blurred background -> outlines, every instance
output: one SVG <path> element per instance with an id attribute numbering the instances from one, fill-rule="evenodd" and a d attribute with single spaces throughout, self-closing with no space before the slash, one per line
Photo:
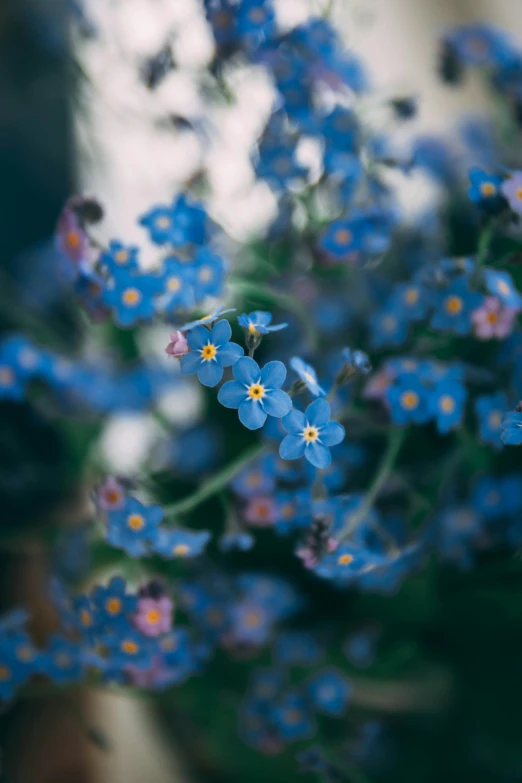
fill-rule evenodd
<path id="1" fill-rule="evenodd" d="M 270 110 L 271 96 L 269 82 L 254 70 L 237 76 L 235 105 L 208 108 L 216 135 L 207 149 L 192 131 L 176 128 L 172 117 L 198 117 L 203 109 L 194 74 L 211 57 L 212 43 L 197 0 L 86 0 L 84 7 L 71 0 L 2 0 L 0 7 L 0 165 L 1 329 L 27 324 L 36 332 L 44 327 L 38 305 L 22 296 L 26 279 L 40 292 L 39 261 L 65 200 L 75 191 L 96 194 L 108 212 L 99 235 L 103 241 L 113 237 L 141 245 L 142 233 L 135 220 L 153 203 L 169 201 L 179 186 L 198 171 L 204 154 L 212 185 L 211 212 L 236 242 L 252 237 L 274 214 L 273 195 L 264 183 L 256 182 L 248 160 L 249 150 Z M 211 751 L 191 742 L 183 712 L 170 711 L 167 722 L 145 701 L 99 692 L 24 704 L 1 717 L 0 758 L 6 780 L 67 783 L 158 783 L 229 780 Z M 336 0 L 331 13 L 346 41 L 362 58 L 382 95 L 419 95 L 419 116 L 403 133 L 448 132 L 464 113 L 482 114 L 492 111 L 485 93 L 473 78 L 457 91 L 442 87 L 435 74 L 439 37 L 447 28 L 473 20 L 496 24 L 522 37 L 522 7 L 519 0 Z M 27 526 L 26 544 L 20 549 L 5 547 L 2 553 L 2 601 L 6 607 L 20 599 L 37 609 L 43 635 L 54 622 L 40 593 L 41 577 L 47 566 L 30 533 L 51 517 L 72 525 L 87 514 L 84 435 L 79 426 L 73 455 L 59 423 L 41 420 L 29 406 L 10 407 L 6 402 L 1 407 L 0 456 L 0 514 L 3 526 Z M 157 425 L 148 415 L 110 419 L 97 435 L 106 468 L 112 472 L 137 473 L 157 433 Z M 73 348 L 86 339 L 82 325 L 66 303 L 57 300 L 45 314 L 56 325 L 53 340 Z M 177 68 L 153 91 L 139 78 L 146 61 L 171 40 Z M 415 173 L 407 182 L 401 180 L 401 198 L 413 216 L 435 194 L 433 183 Z M 325 4 L 306 0 L 279 0 L 280 18 L 290 26 Z M 16 459 L 31 461 L 31 492 L 6 479 Z M 257 754 L 251 750 L 238 781 L 246 783 L 259 779 Z M 110 751 L 86 738 L 85 721 L 110 738 Z M 389 710 L 393 711 L 396 694 L 391 693 Z"/>

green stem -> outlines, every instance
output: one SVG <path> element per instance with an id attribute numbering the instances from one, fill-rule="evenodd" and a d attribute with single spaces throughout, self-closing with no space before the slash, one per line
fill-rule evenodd
<path id="1" fill-rule="evenodd" d="M 490 245 L 493 238 L 495 225 L 493 220 L 490 220 L 481 232 L 479 239 L 477 253 L 477 266 L 479 266 L 486 261 Z"/>
<path id="2" fill-rule="evenodd" d="M 378 470 L 367 493 L 366 493 L 364 502 L 357 513 L 350 519 L 339 537 L 341 540 L 352 533 L 369 513 L 375 501 L 389 477 L 394 467 L 397 457 L 406 435 L 406 429 L 392 429 L 390 433 L 386 450 L 383 456 Z"/>
<path id="3" fill-rule="evenodd" d="M 165 507 L 165 511 L 167 515 L 173 517 L 189 512 L 210 497 L 221 491 L 239 471 L 255 458 L 261 454 L 266 447 L 265 443 L 258 443 L 247 450 L 235 460 L 225 467 L 206 482 L 197 490 L 192 494 L 182 500 Z"/>

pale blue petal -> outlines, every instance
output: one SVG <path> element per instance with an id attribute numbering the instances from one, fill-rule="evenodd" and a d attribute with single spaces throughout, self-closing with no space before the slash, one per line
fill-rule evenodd
<path id="1" fill-rule="evenodd" d="M 305 442 L 303 438 L 295 435 L 287 435 L 283 440 L 280 445 L 279 453 L 281 458 L 288 460 L 298 459 L 298 458 L 302 457 L 305 451 Z"/>
<path id="2" fill-rule="evenodd" d="M 267 415 L 258 401 L 247 399 L 239 405 L 239 418 L 242 424 L 250 430 L 255 430 L 261 428 L 266 421 Z"/>
<path id="3" fill-rule="evenodd" d="M 216 361 L 213 360 L 209 361 L 202 361 L 197 373 L 199 381 L 204 385 L 208 387 L 214 387 L 221 379 L 223 375 L 223 368 Z"/>
<path id="4" fill-rule="evenodd" d="M 329 449 L 324 445 L 316 441 L 308 444 L 307 443 L 305 455 L 306 459 L 315 467 L 321 469 L 327 468 L 331 462 L 331 457 Z"/>
<path id="5" fill-rule="evenodd" d="M 261 381 L 264 386 L 274 389 L 278 389 L 284 382 L 286 378 L 287 372 L 285 365 L 279 361 L 271 361 L 265 365 L 261 371 Z"/>
<path id="6" fill-rule="evenodd" d="M 318 427 L 322 427 L 329 421 L 331 412 L 330 406 L 326 400 L 322 399 L 318 399 L 309 405 L 305 413 L 307 421 L 312 425 Z"/>
<path id="7" fill-rule="evenodd" d="M 331 421 L 320 430 L 319 437 L 321 442 L 326 446 L 330 447 L 341 443 L 345 436 L 345 430 L 343 426 L 337 422 Z"/>
<path id="8" fill-rule="evenodd" d="M 244 386 L 236 381 L 229 381 L 221 387 L 218 393 L 218 401 L 224 406 L 228 408 L 237 409 L 246 399 L 246 391 Z"/>
<path id="9" fill-rule="evenodd" d="M 206 327 L 202 325 L 199 325 L 189 331 L 186 335 L 187 342 L 191 350 L 197 350 L 203 348 L 208 342 L 210 337 L 210 333 Z"/>
<path id="10" fill-rule="evenodd" d="M 502 433 L 501 438 L 502 442 L 507 445 L 522 445 L 522 428 L 517 428 L 515 429 L 510 429 L 506 430 Z"/>
<path id="11" fill-rule="evenodd" d="M 268 326 L 272 319 L 272 314 L 265 311 L 255 311 L 250 314 L 250 319 L 256 324 L 264 326 Z"/>
<path id="12" fill-rule="evenodd" d="M 262 400 L 261 403 L 267 414 L 279 418 L 287 415 L 292 407 L 292 403 L 291 399 L 287 393 L 279 389 L 277 389 L 267 394 Z"/>
<path id="13" fill-rule="evenodd" d="M 234 364 L 234 373 L 236 380 L 248 386 L 259 381 L 260 377 L 260 370 L 258 364 L 251 357 L 242 357 Z"/>
<path id="14" fill-rule="evenodd" d="M 229 341 L 232 335 L 232 331 L 229 323 L 227 319 L 222 319 L 215 324 L 212 330 L 212 342 L 216 345 L 222 345 Z"/>
<path id="15" fill-rule="evenodd" d="M 188 375 L 196 373 L 201 363 L 201 354 L 193 352 L 189 352 L 181 357 L 180 363 L 180 367 L 182 374 L 186 374 Z"/>
<path id="16" fill-rule="evenodd" d="M 285 430 L 291 434 L 298 435 L 303 431 L 306 425 L 306 417 L 302 412 L 294 408 L 287 415 L 282 418 L 282 423 Z"/>
<path id="17" fill-rule="evenodd" d="M 242 357 L 244 353 L 243 347 L 235 343 L 229 343 L 223 348 L 219 348 L 217 354 L 217 362 L 223 367 L 228 367 L 234 365 L 238 359 Z"/>
<path id="18" fill-rule="evenodd" d="M 286 323 L 282 323 L 280 324 L 268 327 L 268 331 L 271 332 L 276 332 L 281 330 L 287 327 L 289 325 Z"/>

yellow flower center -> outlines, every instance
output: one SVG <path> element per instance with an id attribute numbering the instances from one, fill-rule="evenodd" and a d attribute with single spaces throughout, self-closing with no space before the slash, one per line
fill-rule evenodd
<path id="1" fill-rule="evenodd" d="M 260 472 L 252 472 L 247 478 L 246 482 L 248 486 L 254 488 L 259 486 L 262 482 L 262 478 Z"/>
<path id="2" fill-rule="evenodd" d="M 351 564 L 354 559 L 354 556 L 350 554 L 347 553 L 340 556 L 339 556 L 338 560 L 338 564 L 343 566 Z"/>
<path id="3" fill-rule="evenodd" d="M 112 505 L 117 503 L 120 501 L 121 497 L 121 493 L 117 490 L 110 490 L 105 494 L 106 502 L 107 502 Z"/>
<path id="4" fill-rule="evenodd" d="M 92 625 L 92 618 L 91 613 L 87 610 L 83 609 L 80 613 L 80 621 L 83 626 L 88 627 Z"/>
<path id="5" fill-rule="evenodd" d="M 12 386 L 15 382 L 15 374 L 11 368 L 7 366 L 0 366 L 0 387 L 7 387 Z"/>
<path id="6" fill-rule="evenodd" d="M 263 385 L 258 383 L 256 384 L 252 384 L 248 389 L 248 396 L 251 398 L 249 399 L 258 400 L 262 399 L 265 394 L 265 389 Z"/>
<path id="7" fill-rule="evenodd" d="M 454 295 L 452 295 L 446 298 L 445 304 L 445 308 L 448 313 L 452 315 L 458 315 L 462 311 L 463 307 L 463 302 L 461 298 Z"/>
<path id="8" fill-rule="evenodd" d="M 118 264 L 125 264 L 127 261 L 129 257 L 128 252 L 125 250 L 120 250 L 115 253 L 114 258 L 115 262 Z"/>
<path id="9" fill-rule="evenodd" d="M 439 405 L 442 411 L 446 413 L 452 413 L 455 408 L 455 399 L 448 395 L 444 395 L 439 401 Z"/>
<path id="10" fill-rule="evenodd" d="M 17 649 L 17 656 L 18 660 L 26 662 L 31 662 L 34 658 L 34 652 L 29 646 L 23 646 Z"/>
<path id="11" fill-rule="evenodd" d="M 492 196 L 496 194 L 496 188 L 494 184 L 490 182 L 481 183 L 480 190 L 481 195 L 487 198 Z"/>
<path id="12" fill-rule="evenodd" d="M 78 233 L 74 231 L 72 231 L 66 234 L 65 241 L 66 246 L 70 249 L 76 249 L 80 244 L 80 237 Z"/>
<path id="13" fill-rule="evenodd" d="M 489 416 L 489 424 L 492 429 L 499 429 L 501 425 L 502 417 L 501 413 L 498 411 L 493 411 Z"/>
<path id="14" fill-rule="evenodd" d="M 156 219 L 156 227 L 160 229 L 166 229 L 170 227 L 171 223 L 171 221 L 169 217 L 165 216 L 162 216 Z"/>
<path id="15" fill-rule="evenodd" d="M 174 547 L 173 552 L 174 554 L 181 557 L 186 556 L 189 552 L 189 546 L 185 544 L 178 544 Z"/>
<path id="16" fill-rule="evenodd" d="M 340 229 L 335 232 L 334 238 L 336 243 L 340 245 L 347 245 L 351 242 L 353 237 L 352 232 L 347 229 Z"/>
<path id="17" fill-rule="evenodd" d="M 128 516 L 127 520 L 127 524 L 130 529 L 134 531 L 139 531 L 145 527 L 145 520 L 141 514 L 136 513 Z"/>
<path id="18" fill-rule="evenodd" d="M 209 343 L 201 350 L 202 360 L 209 361 L 215 358 L 217 351 L 216 347 L 213 344 Z"/>
<path id="19" fill-rule="evenodd" d="M 289 709 L 285 711 L 285 717 L 287 724 L 294 725 L 300 722 L 302 715 L 298 710 L 294 709 Z"/>
<path id="20" fill-rule="evenodd" d="M 106 608 L 108 613 L 113 616 L 117 614 L 121 611 L 122 605 L 121 600 L 117 598 L 110 598 L 106 603 Z"/>
<path id="21" fill-rule="evenodd" d="M 302 437 L 308 444 L 317 440 L 319 436 L 319 432 L 317 427 L 311 426 L 308 426 L 303 430 Z"/>
<path id="22" fill-rule="evenodd" d="M 60 653 L 55 656 L 54 661 L 57 666 L 62 669 L 69 668 L 72 666 L 72 660 L 70 656 L 66 653 Z"/>
<path id="23" fill-rule="evenodd" d="M 316 381 L 313 375 L 309 372 L 306 371 L 302 373 L 304 377 L 309 383 L 314 384 L 316 383 Z"/>
<path id="24" fill-rule="evenodd" d="M 158 624 L 161 619 L 161 613 L 156 609 L 150 609 L 146 614 L 146 620 L 151 624 Z"/>
<path id="25" fill-rule="evenodd" d="M 177 641 L 174 638 L 170 637 L 161 641 L 160 644 L 161 649 L 165 652 L 170 652 L 176 649 L 177 645 Z"/>
<path id="26" fill-rule="evenodd" d="M 122 651 L 130 655 L 135 655 L 139 650 L 139 646 L 134 641 L 130 640 L 124 640 L 121 645 Z"/>
<path id="27" fill-rule="evenodd" d="M 516 192 L 516 197 L 520 200 L 522 200 L 522 188 L 518 188 Z"/>
<path id="28" fill-rule="evenodd" d="M 248 332 L 251 334 L 258 334 L 258 330 L 256 329 L 255 325 L 251 324 L 249 324 L 248 328 Z"/>
<path id="29" fill-rule="evenodd" d="M 0 665 L 0 681 L 8 681 L 11 677 L 11 672 L 9 668 L 4 665 Z"/>
<path id="30" fill-rule="evenodd" d="M 396 319 L 392 316 L 388 316 L 383 319 L 382 324 L 383 329 L 388 332 L 393 331 L 396 327 Z"/>
<path id="31" fill-rule="evenodd" d="M 167 284 L 167 288 L 169 292 L 173 293 L 179 291 L 181 287 L 181 282 L 180 277 L 172 276 L 168 278 Z"/>
<path id="32" fill-rule="evenodd" d="M 280 511 L 280 515 L 285 519 L 289 519 L 293 517 L 294 515 L 295 510 L 294 506 L 290 503 L 286 503 L 281 507 Z"/>
<path id="33" fill-rule="evenodd" d="M 405 291 L 404 297 L 405 301 L 409 304 L 417 304 L 419 297 L 419 291 L 415 288 L 410 288 Z"/>
<path id="34" fill-rule="evenodd" d="M 486 319 L 489 324 L 494 325 L 498 322 L 498 313 L 494 312 L 489 312 Z"/>
<path id="35" fill-rule="evenodd" d="M 258 612 L 250 611 L 245 616 L 244 621 L 246 626 L 250 628 L 254 628 L 259 626 L 261 622 L 261 618 Z"/>
<path id="36" fill-rule="evenodd" d="M 419 396 L 415 391 L 406 391 L 401 395 L 400 400 L 402 407 L 408 410 L 412 410 L 418 407 L 420 401 Z"/>
<path id="37" fill-rule="evenodd" d="M 139 303 L 141 299 L 141 295 L 140 291 L 136 288 L 131 287 L 125 290 L 122 295 L 122 302 L 128 306 L 135 306 Z"/>
<path id="38" fill-rule="evenodd" d="M 502 280 L 498 282 L 498 290 L 500 293 L 507 294 L 510 292 L 510 288 L 506 282 Z"/>

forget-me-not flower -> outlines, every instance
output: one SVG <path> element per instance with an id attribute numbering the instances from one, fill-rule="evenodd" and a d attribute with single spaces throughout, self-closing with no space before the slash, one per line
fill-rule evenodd
<path id="1" fill-rule="evenodd" d="M 257 363 L 251 357 L 242 357 L 234 365 L 233 369 L 235 380 L 225 383 L 218 392 L 218 400 L 226 407 L 238 409 L 239 418 L 243 425 L 252 430 L 261 428 L 265 422 L 268 415 L 280 418 L 289 413 L 292 404 L 289 395 L 280 389 L 286 378 L 286 369 L 283 363 L 278 361 L 269 362 L 261 370 Z"/>

